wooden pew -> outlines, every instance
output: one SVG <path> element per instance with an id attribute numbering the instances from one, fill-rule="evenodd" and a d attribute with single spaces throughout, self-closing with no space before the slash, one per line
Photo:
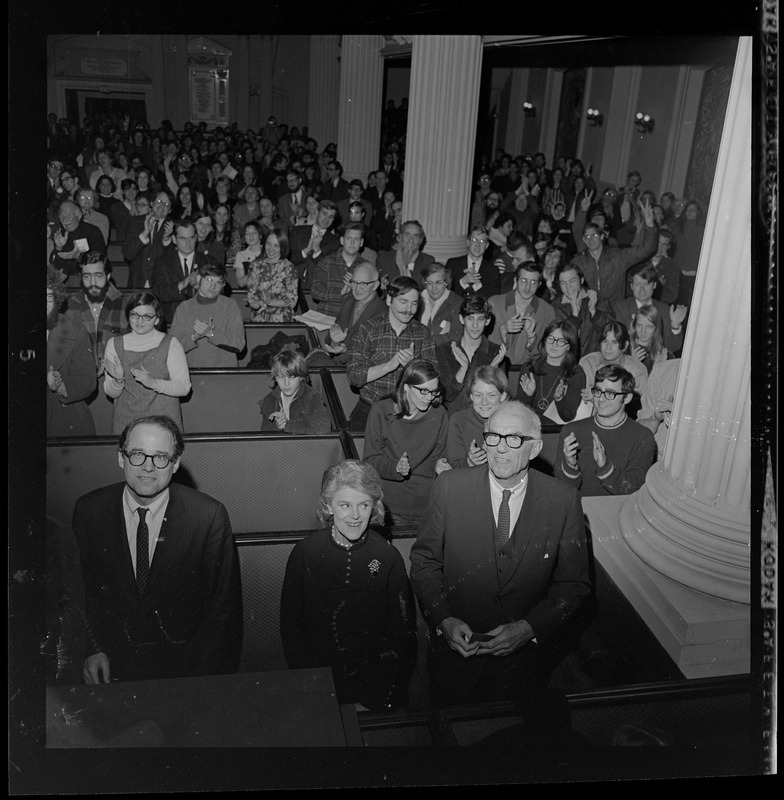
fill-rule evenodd
<path id="1" fill-rule="evenodd" d="M 174 480 L 208 494 L 226 504 L 235 533 L 259 533 L 312 530 L 317 524 L 316 517 L 323 471 L 346 457 L 340 434 L 336 433 L 320 436 L 297 436 L 255 433 L 228 435 L 185 435 L 186 446 L 179 470 L 174 474 Z M 70 525 L 74 500 L 91 490 L 124 479 L 118 463 L 117 436 L 84 439 L 51 438 L 47 443 L 47 514 L 62 525 Z"/>

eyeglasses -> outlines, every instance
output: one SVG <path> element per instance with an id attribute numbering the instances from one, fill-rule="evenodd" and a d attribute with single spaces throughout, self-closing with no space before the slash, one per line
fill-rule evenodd
<path id="1" fill-rule="evenodd" d="M 441 389 L 437 388 L 432 390 L 423 387 L 411 386 L 410 389 L 415 389 L 419 392 L 421 396 L 426 397 L 431 397 L 435 398 L 441 395 Z"/>
<path id="2" fill-rule="evenodd" d="M 363 289 L 371 286 L 377 282 L 375 281 L 366 282 L 360 281 L 350 280 L 349 285 L 354 288 L 361 288 Z"/>
<path id="3" fill-rule="evenodd" d="M 222 285 L 226 282 L 223 278 L 212 276 L 206 276 L 201 279 L 206 283 L 217 285 Z"/>
<path id="4" fill-rule="evenodd" d="M 168 201 L 164 201 L 159 199 L 155 199 L 153 203 L 155 205 L 159 205 L 167 207 L 171 207 L 171 203 Z"/>
<path id="5" fill-rule="evenodd" d="M 164 469 L 172 462 L 176 460 L 176 456 L 169 456 L 162 454 L 158 454 L 148 455 L 141 451 L 134 451 L 130 453 L 126 451 L 122 451 L 124 455 L 132 466 L 139 467 L 143 466 L 146 462 L 148 458 L 151 459 L 153 466 L 157 469 Z"/>
<path id="6" fill-rule="evenodd" d="M 425 284 L 426 287 L 431 287 L 433 288 L 437 287 L 442 286 L 446 283 L 443 279 L 438 281 L 426 281 Z"/>
<path id="7" fill-rule="evenodd" d="M 532 279 L 526 279 L 518 278 L 517 281 L 518 285 L 537 286 L 540 282 L 540 278 Z"/>
<path id="8" fill-rule="evenodd" d="M 603 396 L 610 401 L 614 400 L 618 395 L 623 395 L 623 392 L 617 392 L 610 390 L 602 390 L 594 386 L 591 389 L 591 393 L 593 397 L 598 399 Z"/>
<path id="9" fill-rule="evenodd" d="M 494 447 L 500 444 L 500 441 L 503 440 L 508 448 L 513 449 L 518 449 L 526 442 L 531 441 L 535 441 L 537 437 L 513 434 L 504 435 L 493 432 L 484 432 L 483 436 L 485 444 Z"/>
<path id="10" fill-rule="evenodd" d="M 51 163 L 50 166 L 53 169 L 58 171 L 63 169 L 63 164 Z"/>
<path id="11" fill-rule="evenodd" d="M 469 241 L 474 244 L 478 244 L 487 245 L 489 240 L 480 238 L 474 237 L 470 237 Z"/>
<path id="12" fill-rule="evenodd" d="M 545 342 L 551 345 L 562 346 L 568 344 L 568 340 L 564 338 L 558 338 L 551 336 L 545 337 Z"/>
<path id="13" fill-rule="evenodd" d="M 141 321 L 149 322 L 155 319 L 159 315 L 155 314 L 152 315 L 148 314 L 141 314 L 132 311 L 128 314 L 129 319 L 135 319 Z"/>

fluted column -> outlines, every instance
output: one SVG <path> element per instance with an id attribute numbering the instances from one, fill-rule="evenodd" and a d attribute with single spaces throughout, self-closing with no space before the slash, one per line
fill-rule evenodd
<path id="1" fill-rule="evenodd" d="M 475 143 L 482 57 L 482 41 L 480 36 L 434 36 L 416 35 L 413 39 L 403 203 L 403 217 L 421 220 L 428 238 L 425 250 L 441 261 L 466 253 L 466 239 L 472 193 L 472 166 Z"/>
<path id="2" fill-rule="evenodd" d="M 378 35 L 347 35 L 342 37 L 339 110 L 338 121 L 338 157 L 344 168 L 344 178 L 348 181 L 358 177 L 364 181 L 371 170 L 378 168 L 383 94 L 383 59 L 381 55 L 384 38 Z"/>
<path id="3" fill-rule="evenodd" d="M 337 142 L 341 149 L 339 158 L 344 159 L 342 142 L 338 141 L 339 114 L 341 82 L 340 36 L 331 34 L 329 35 L 311 35 L 310 40 L 310 53 L 308 111 L 308 123 L 309 135 L 317 141 L 321 150 L 328 142 Z M 346 164 L 342 161 L 344 168 L 345 172 Z"/>
<path id="4" fill-rule="evenodd" d="M 706 594 L 740 603 L 749 603 L 750 485 L 750 412 L 751 185 L 751 38 L 740 39 L 697 276 L 692 313 L 686 336 L 665 457 L 649 470 L 644 488 L 624 502 L 619 523 L 629 547 L 648 565 L 675 581 Z"/>
<path id="5" fill-rule="evenodd" d="M 617 186 L 625 186 L 631 139 L 634 129 L 630 110 L 636 106 L 642 72 L 639 66 L 615 67 L 610 102 L 606 116 L 607 126 L 601 165 L 601 179 Z"/>

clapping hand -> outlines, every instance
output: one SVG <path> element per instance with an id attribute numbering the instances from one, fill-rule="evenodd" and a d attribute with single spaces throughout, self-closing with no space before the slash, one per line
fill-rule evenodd
<path id="1" fill-rule="evenodd" d="M 462 349 L 458 345 L 454 340 L 451 344 L 451 351 L 453 356 L 460 366 L 462 368 L 467 369 L 469 365 L 469 361 L 468 357 Z"/>
<path id="2" fill-rule="evenodd" d="M 672 412 L 672 404 L 674 399 L 674 395 L 669 395 L 668 399 L 661 399 L 655 404 L 653 417 L 660 422 L 664 422 L 666 426 L 669 426 Z"/>
<path id="3" fill-rule="evenodd" d="M 153 376 L 143 367 L 131 368 L 131 374 L 137 382 L 149 389 L 155 390 L 159 379 Z"/>
<path id="4" fill-rule="evenodd" d="M 118 383 L 122 383 L 124 380 L 124 370 L 119 359 L 111 359 L 104 356 L 103 363 L 103 367 L 106 373 Z"/>
<path id="5" fill-rule="evenodd" d="M 52 366 L 49 366 L 47 374 L 47 383 L 50 390 L 51 391 L 56 393 L 62 384 L 62 378 L 59 372 L 55 370 Z"/>
<path id="6" fill-rule="evenodd" d="M 347 271 L 343 277 L 343 284 L 341 288 L 341 296 L 346 295 L 351 292 L 350 279 L 351 281 L 352 276 L 351 272 Z"/>
<path id="7" fill-rule="evenodd" d="M 170 239 L 173 233 L 174 227 L 174 221 L 170 219 L 167 219 L 164 224 L 163 228 L 164 232 L 164 239 Z"/>
<path id="8" fill-rule="evenodd" d="M 270 414 L 268 418 L 269 420 L 274 422 L 279 430 L 284 430 L 288 421 L 287 417 L 283 411 L 275 411 Z"/>
<path id="9" fill-rule="evenodd" d="M 498 352 L 495 357 L 491 361 L 491 366 L 498 366 L 503 360 L 507 352 L 507 347 L 503 344 L 501 344 Z"/>
<path id="10" fill-rule="evenodd" d="M 593 443 L 593 458 L 598 468 L 603 468 L 607 461 L 605 449 L 598 435 L 594 432 L 592 433 Z"/>
<path id="11" fill-rule="evenodd" d="M 468 456 L 467 456 L 469 465 L 474 466 L 478 466 L 487 462 L 487 454 L 484 448 L 477 446 L 476 440 L 472 440 L 469 447 Z"/>
<path id="12" fill-rule="evenodd" d="M 214 330 L 214 324 L 212 321 L 206 322 L 195 318 L 193 325 L 193 336 L 194 340 L 207 336 Z"/>
<path id="13" fill-rule="evenodd" d="M 408 458 L 407 453 L 404 452 L 398 462 L 396 466 L 396 470 L 401 476 L 405 477 L 409 475 L 410 471 L 410 463 Z"/>
<path id="14" fill-rule="evenodd" d="M 337 344 L 343 342 L 347 337 L 347 331 L 342 330 L 339 325 L 333 324 L 330 328 L 329 332 L 329 336 L 332 343 Z"/>
<path id="15" fill-rule="evenodd" d="M 445 471 L 452 469 L 446 458 L 443 457 L 438 459 L 435 466 L 435 474 L 438 475 Z"/>
<path id="16" fill-rule="evenodd" d="M 396 352 L 390 361 L 395 364 L 393 368 L 400 366 L 405 367 L 414 357 L 414 349 L 413 344 L 407 348 L 402 349 Z"/>
<path id="17" fill-rule="evenodd" d="M 593 317 L 595 314 L 598 303 L 598 296 L 597 291 L 589 288 L 586 292 L 588 299 L 588 307 L 590 316 Z"/>
<path id="18" fill-rule="evenodd" d="M 507 332 L 510 334 L 518 334 L 525 326 L 525 321 L 522 314 L 516 314 L 507 321 L 506 326 Z"/>
<path id="19" fill-rule="evenodd" d="M 563 451 L 565 460 L 568 466 L 572 469 L 577 469 L 577 456 L 579 449 L 579 445 L 575 434 L 572 432 L 565 437 L 563 444 Z"/>
<path id="20" fill-rule="evenodd" d="M 67 234 L 61 229 L 57 228 L 54 232 L 53 237 L 53 241 L 56 247 L 62 249 L 65 245 L 67 241 Z"/>

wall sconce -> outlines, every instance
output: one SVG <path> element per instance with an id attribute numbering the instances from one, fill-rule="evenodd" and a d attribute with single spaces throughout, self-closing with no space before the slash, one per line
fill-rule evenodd
<path id="1" fill-rule="evenodd" d="M 586 115 L 588 124 L 592 126 L 602 126 L 603 122 L 603 115 L 598 109 L 594 108 L 588 108 Z"/>
<path id="2" fill-rule="evenodd" d="M 536 116 L 536 107 L 530 102 L 527 101 L 523 103 L 523 109 L 525 117 L 531 118 Z"/>
<path id="3" fill-rule="evenodd" d="M 634 123 L 638 131 L 642 133 L 647 133 L 652 132 L 655 122 L 653 118 L 649 115 L 641 112 L 637 112 Z"/>

